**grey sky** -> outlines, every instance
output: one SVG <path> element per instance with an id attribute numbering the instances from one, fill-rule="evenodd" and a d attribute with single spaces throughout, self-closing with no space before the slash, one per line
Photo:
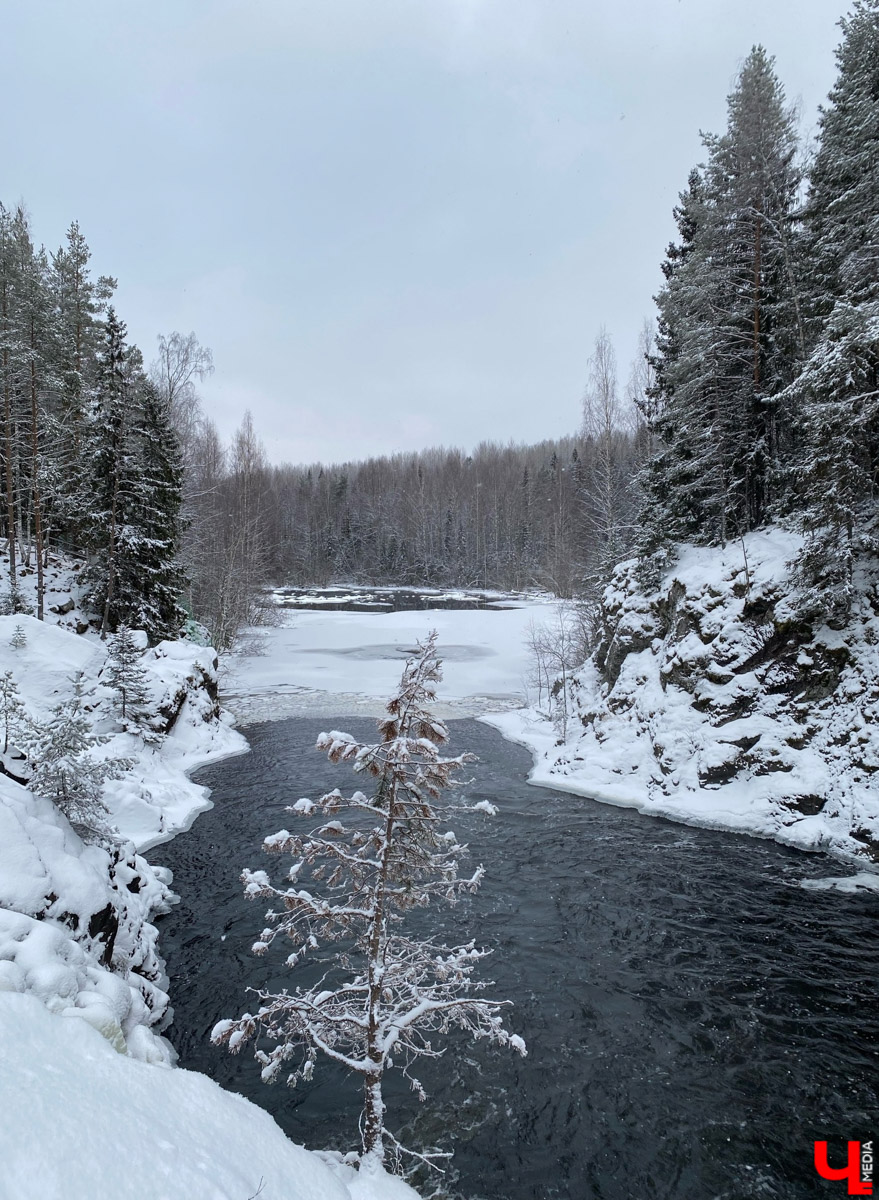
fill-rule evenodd
<path id="1" fill-rule="evenodd" d="M 228 436 L 248 406 L 273 461 L 335 460 L 443 443 L 471 446 L 483 438 L 537 440 L 575 429 L 591 343 L 602 322 L 615 340 L 624 377 L 643 315 L 650 313 L 677 193 L 701 153 L 698 131 L 723 129 L 726 96 L 744 54 L 759 40 L 774 54 L 790 99 L 801 99 L 807 130 L 834 77 L 833 50 L 846 0 L 255 0 L 231 4 L 216 0 L 10 0 L 4 11 L 0 82 L 4 119 L 0 143 L 0 199 L 27 202 L 37 239 L 54 249 L 75 217 L 92 247 L 94 271 L 119 276 L 118 310 L 149 360 L 157 332 L 193 331 L 214 351 L 216 374 L 202 389 L 207 408 Z"/>

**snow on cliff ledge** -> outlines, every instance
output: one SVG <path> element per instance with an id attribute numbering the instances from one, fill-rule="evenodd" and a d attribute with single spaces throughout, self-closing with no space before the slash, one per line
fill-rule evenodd
<path id="1" fill-rule="evenodd" d="M 797 536 L 772 528 L 721 549 L 685 547 L 654 593 L 640 590 L 633 563 L 621 564 L 604 596 L 602 641 L 590 660 L 570 679 L 564 744 L 550 723 L 527 711 L 486 718 L 508 736 L 529 746 L 536 753 L 532 782 L 692 824 L 769 837 L 785 844 L 879 866 L 879 564 L 864 565 L 857 580 L 858 595 L 850 622 L 843 631 L 802 623 L 793 611 L 790 566 L 802 548 Z"/>

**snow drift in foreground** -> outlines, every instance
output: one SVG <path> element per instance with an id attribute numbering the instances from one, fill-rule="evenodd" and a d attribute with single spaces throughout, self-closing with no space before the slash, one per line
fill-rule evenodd
<path id="1" fill-rule="evenodd" d="M 509 737 L 528 746 L 536 756 L 532 782 L 691 824 L 768 837 L 805 850 L 821 851 L 877 869 L 879 853 L 879 567 L 864 564 L 856 581 L 858 594 L 851 620 L 843 631 L 802 623 L 793 608 L 790 566 L 802 548 L 798 537 L 776 529 L 754 533 L 724 549 L 685 547 L 654 593 L 643 594 L 632 562 L 620 565 L 603 601 L 603 637 L 594 655 L 568 682 L 565 742 L 550 722 L 529 710 L 484 718 Z"/>
<path id="2" fill-rule="evenodd" d="M 85 1023 L 52 1015 L 32 996 L 1 994 L 3 1120 L 0 1124 L 0 1199 L 5 1200 L 230 1200 L 245 1200 L 258 1194 L 262 1200 L 418 1200 L 408 1185 L 383 1173 L 367 1176 L 305 1150 L 289 1141 L 267 1113 L 239 1096 L 224 1091 L 205 1076 L 180 1069 L 165 1071 L 120 1055 L 107 1040 Z"/>

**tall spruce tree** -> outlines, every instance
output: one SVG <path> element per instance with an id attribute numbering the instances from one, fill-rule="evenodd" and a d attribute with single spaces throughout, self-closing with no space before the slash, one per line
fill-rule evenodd
<path id="1" fill-rule="evenodd" d="M 186 584 L 186 576 L 178 558 L 181 535 L 181 512 L 183 488 L 183 468 L 178 437 L 172 426 L 169 404 L 149 378 L 141 377 L 137 385 L 138 414 L 135 479 L 131 488 L 129 522 L 139 535 L 130 547 L 131 563 L 125 563 L 136 598 L 132 604 L 132 621 L 145 630 L 152 641 L 178 636 L 185 617 L 180 598 Z"/>
<path id="2" fill-rule="evenodd" d="M 804 235 L 810 347 L 821 340 L 824 325 L 838 299 L 858 305 L 879 299 L 879 0 L 855 0 L 851 13 L 840 22 L 844 38 L 836 53 L 838 77 L 819 118 L 819 143 L 810 174 Z"/>
<path id="3" fill-rule="evenodd" d="M 879 0 L 856 0 L 850 15 L 841 22 L 844 38 L 837 52 L 838 78 L 820 117 L 820 140 L 810 180 L 803 239 L 807 266 L 807 329 L 811 356 L 788 393 L 799 411 L 805 438 L 797 464 L 801 520 L 808 539 L 800 564 L 806 612 L 838 623 L 845 621 L 851 604 L 853 566 L 860 550 L 877 550 L 876 494 L 879 483 Z"/>
<path id="4" fill-rule="evenodd" d="M 645 499 L 642 524 L 659 541 L 683 536 L 720 544 L 766 521 L 781 500 L 781 458 L 794 430 L 779 397 L 792 375 L 800 342 L 799 289 L 792 226 L 799 181 L 794 120 L 768 54 L 759 45 L 748 55 L 728 102 L 728 126 L 722 137 L 706 136 L 707 164 L 693 174 L 676 214 L 682 241 L 670 248 L 664 269 L 666 282 L 657 299 L 659 313 L 652 431 L 662 444 L 642 477 Z"/>
<path id="5" fill-rule="evenodd" d="M 167 403 L 141 370 L 139 353 L 125 344 L 125 328 L 112 309 L 108 312 L 105 347 L 100 361 L 94 413 L 89 428 L 90 507 L 88 523 L 90 545 L 94 558 L 88 573 L 93 587 L 89 599 L 101 614 L 102 638 L 123 624 L 145 630 L 152 641 L 178 634 L 184 615 L 178 599 L 185 580 L 176 556 L 179 541 L 182 474 L 178 443 L 170 422 Z"/>
<path id="6" fill-rule="evenodd" d="M 130 408 L 132 383 L 128 351 L 125 341 L 126 328 L 111 307 L 107 316 L 104 347 L 100 357 L 93 418 L 90 426 L 87 459 L 89 508 L 86 520 L 87 538 L 93 557 L 88 576 L 93 585 L 89 600 L 101 614 L 101 635 L 103 639 L 124 619 L 118 610 L 125 605 L 123 596 L 120 604 L 120 562 L 123 545 L 130 535 L 124 521 L 125 486 L 129 484 L 134 455 Z"/>

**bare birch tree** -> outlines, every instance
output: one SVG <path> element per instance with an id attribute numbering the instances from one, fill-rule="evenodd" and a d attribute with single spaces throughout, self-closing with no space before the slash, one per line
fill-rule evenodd
<path id="1" fill-rule="evenodd" d="M 624 416 L 618 389 L 616 355 L 607 331 L 603 327 L 596 338 L 589 364 L 589 381 L 583 398 L 583 436 L 591 452 L 583 496 L 593 533 L 594 545 L 590 576 L 601 581 L 623 556 L 627 540 L 626 524 L 630 503 L 625 458 L 622 451 L 629 448 L 629 441 L 622 432 Z"/>

